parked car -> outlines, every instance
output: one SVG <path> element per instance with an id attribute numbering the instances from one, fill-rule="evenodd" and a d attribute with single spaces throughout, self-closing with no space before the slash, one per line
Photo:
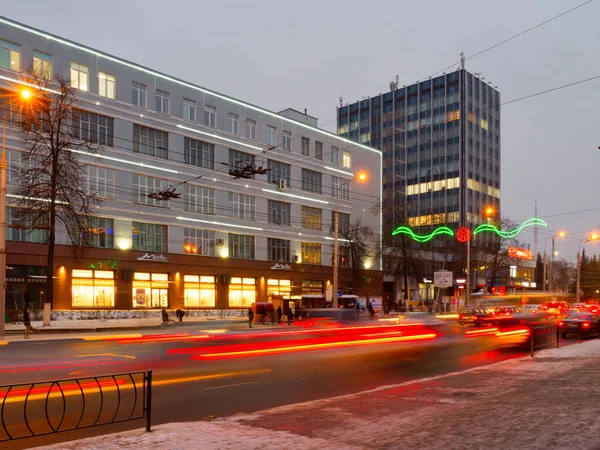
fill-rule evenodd
<path id="1" fill-rule="evenodd" d="M 585 303 L 580 311 L 583 312 L 588 312 L 594 314 L 600 314 L 600 305 L 596 304 L 589 303 Z"/>
<path id="2" fill-rule="evenodd" d="M 489 313 L 483 308 L 463 308 L 459 311 L 457 320 L 459 325 L 469 325 L 480 326 L 493 317 L 493 315 Z"/>
<path id="3" fill-rule="evenodd" d="M 583 337 L 600 336 L 600 316 L 586 312 L 579 312 L 570 314 L 558 323 L 560 335 L 564 338 L 568 335 L 573 335 Z"/>

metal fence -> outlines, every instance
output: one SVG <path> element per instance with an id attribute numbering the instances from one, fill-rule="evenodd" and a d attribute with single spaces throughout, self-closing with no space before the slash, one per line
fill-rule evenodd
<path id="1" fill-rule="evenodd" d="M 146 431 L 150 431 L 151 417 L 152 371 L 82 378 L 78 378 L 0 386 L 0 442 L 40 436 L 141 419 L 145 419 Z"/>
<path id="2" fill-rule="evenodd" d="M 542 326 L 532 326 L 531 329 L 530 339 L 531 343 L 531 356 L 533 356 L 536 351 L 548 348 L 560 348 L 560 341 L 559 330 L 556 325 L 544 325 Z"/>

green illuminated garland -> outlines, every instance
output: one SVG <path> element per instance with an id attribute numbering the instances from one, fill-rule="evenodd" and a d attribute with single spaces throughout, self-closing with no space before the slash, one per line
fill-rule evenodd
<path id="1" fill-rule="evenodd" d="M 526 227 L 534 226 L 538 225 L 543 226 L 547 226 L 547 223 L 541 219 L 537 218 L 531 218 L 522 223 L 518 228 L 512 230 L 504 231 L 499 230 L 496 226 L 489 224 L 483 224 L 479 226 L 474 230 L 473 234 L 476 235 L 481 232 L 489 231 L 494 232 L 501 237 L 505 239 L 510 239 L 516 236 Z"/>
<path id="2" fill-rule="evenodd" d="M 449 228 L 444 226 L 436 228 L 432 233 L 425 235 L 419 235 L 415 233 L 412 229 L 406 226 L 400 226 L 393 231 L 391 235 L 405 234 L 410 236 L 414 240 L 421 243 L 429 241 L 438 235 L 445 234 L 450 236 L 454 236 L 454 232 Z"/>

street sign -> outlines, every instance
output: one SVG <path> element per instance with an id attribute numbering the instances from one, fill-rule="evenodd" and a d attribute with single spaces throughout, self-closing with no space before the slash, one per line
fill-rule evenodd
<path id="1" fill-rule="evenodd" d="M 453 286 L 453 274 L 449 271 L 443 270 L 434 273 L 434 286 L 440 288 L 445 288 Z"/>

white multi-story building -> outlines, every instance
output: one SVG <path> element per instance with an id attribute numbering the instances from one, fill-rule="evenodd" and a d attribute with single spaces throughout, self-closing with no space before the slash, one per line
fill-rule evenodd
<path id="1" fill-rule="evenodd" d="M 265 301 L 275 296 L 324 295 L 332 280 L 333 243 L 332 220 L 338 207 L 340 228 L 359 219 L 375 233 L 365 265 L 376 282 L 370 286 L 371 295 L 381 294 L 378 247 L 382 216 L 376 211 L 381 199 L 381 155 L 379 151 L 317 128 L 317 119 L 290 109 L 276 113 L 19 23 L 0 17 L 0 99 L 4 113 L 11 107 L 11 93 L 18 91 L 30 67 L 69 79 L 77 91 L 79 113 L 74 117 L 76 131 L 96 134 L 103 145 L 97 155 L 79 154 L 82 164 L 86 164 L 88 189 L 102 198 L 94 223 L 94 243 L 81 260 L 70 258 L 66 230 L 59 230 L 54 309 L 109 307 L 121 309 L 162 307 L 211 308 L 246 307 L 254 301 Z M 8 245 L 8 307 L 20 297 L 24 283 L 32 283 L 30 291 L 36 299 L 40 291 L 33 282 L 44 278 L 45 232 L 19 229 L 19 213 L 10 203 L 19 182 L 16 169 L 24 152 L 19 130 L 7 123 L 8 195 L 7 233 Z M 249 165 L 270 170 L 251 179 L 235 179 L 228 171 Z M 173 186 L 181 197 L 162 202 L 147 195 Z M 358 293 L 347 270 L 340 269 L 340 291 Z M 353 181 L 361 171 L 367 174 L 366 182 Z"/>

